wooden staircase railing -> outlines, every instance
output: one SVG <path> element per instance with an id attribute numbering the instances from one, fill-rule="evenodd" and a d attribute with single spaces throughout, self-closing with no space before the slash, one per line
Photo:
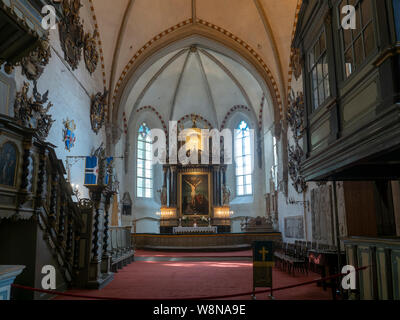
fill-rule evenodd
<path id="1" fill-rule="evenodd" d="M 111 199 L 115 193 L 111 175 L 108 185 L 88 186 L 90 199 L 82 199 L 76 203 L 71 184 L 65 179 L 66 171 L 62 161 L 57 158 L 54 146 L 37 138 L 34 129 L 26 128 L 16 123 L 14 119 L 0 114 L 0 149 L 7 144 L 9 148 L 15 148 L 15 183 L 7 187 L 0 185 L 0 252 L 8 252 L 0 255 L 0 265 L 26 265 L 25 271 L 18 278 L 19 284 L 34 287 L 40 287 L 43 276 L 40 271 L 44 265 L 53 265 L 61 276 L 57 276 L 57 289 L 61 290 L 69 286 L 92 288 L 100 288 L 113 279 L 112 270 L 115 271 L 133 260 L 133 250 L 130 240 L 130 230 L 122 228 L 110 228 L 109 214 Z M 104 181 L 105 172 L 104 159 L 99 161 L 99 181 Z M 116 245 L 113 241 L 115 231 L 120 239 Z M 21 298 L 38 298 L 37 294 Z"/>
<path id="2" fill-rule="evenodd" d="M 63 163 L 57 158 L 53 147 L 45 144 L 40 147 L 39 164 L 38 168 L 39 174 L 35 197 L 35 208 L 34 206 L 35 218 L 43 233 L 43 237 L 49 246 L 61 272 L 66 282 L 71 286 L 77 273 L 79 245 L 78 241 L 83 223 L 80 209 L 77 203 L 73 201 L 73 192 L 71 186 L 64 177 L 66 173 Z"/>

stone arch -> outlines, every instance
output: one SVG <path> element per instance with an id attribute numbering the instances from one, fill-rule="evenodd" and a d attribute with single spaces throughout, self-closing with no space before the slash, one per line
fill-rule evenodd
<path id="1" fill-rule="evenodd" d="M 221 125 L 221 129 L 222 131 L 225 127 L 225 126 L 229 120 L 235 113 L 235 112 L 240 111 L 238 110 L 244 111 L 249 114 L 250 118 L 253 116 L 253 122 L 254 120 L 256 124 L 257 123 L 256 119 L 254 119 L 253 113 L 252 113 L 250 108 L 248 106 L 242 105 L 235 105 L 229 110 L 225 116 L 223 121 Z"/>
<path id="2" fill-rule="evenodd" d="M 198 23 L 192 24 L 190 18 L 164 31 L 156 36 L 148 42 L 139 50 L 135 54 L 123 70 L 116 84 L 112 99 L 113 108 L 112 115 L 113 124 L 117 122 L 120 113 L 119 106 L 124 105 L 126 97 L 136 81 L 141 74 L 152 63 L 151 58 L 158 59 L 161 51 L 171 51 L 177 47 L 177 42 L 181 45 L 187 45 L 191 38 L 195 37 L 205 39 L 211 43 L 216 47 L 224 47 L 226 52 L 230 51 L 231 54 L 235 54 L 236 60 L 239 60 L 258 81 L 264 92 L 268 92 L 270 100 L 274 113 L 274 122 L 278 123 L 283 119 L 282 102 L 278 86 L 271 72 L 268 67 L 259 55 L 245 42 L 228 31 L 211 23 L 198 19 Z"/>
<path id="3" fill-rule="evenodd" d="M 212 125 L 208 120 L 201 116 L 196 114 L 188 114 L 180 118 L 177 122 L 179 127 L 180 124 L 185 121 L 189 119 L 191 119 L 192 116 L 194 116 L 202 122 L 207 125 L 209 129 L 213 129 Z"/>
<path id="4" fill-rule="evenodd" d="M 128 173 L 128 168 L 133 159 L 131 155 L 134 150 L 136 150 L 136 134 L 141 122 L 145 121 L 149 125 L 150 129 L 158 128 L 156 122 L 159 121 L 162 126 L 168 140 L 168 133 L 167 128 L 165 122 L 159 112 L 152 106 L 144 106 L 137 109 L 133 114 L 133 111 L 128 121 L 127 129 L 126 134 L 124 151 L 125 157 L 125 173 Z M 136 117 L 133 115 L 136 114 Z M 149 113 L 146 115 L 145 113 Z M 135 162 L 136 160 L 132 161 Z"/>

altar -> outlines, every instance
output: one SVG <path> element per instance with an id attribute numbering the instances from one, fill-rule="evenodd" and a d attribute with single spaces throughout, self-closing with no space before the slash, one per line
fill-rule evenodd
<path id="1" fill-rule="evenodd" d="M 230 217 L 232 213 L 229 206 L 230 191 L 226 185 L 226 174 L 227 166 L 224 162 L 224 156 L 212 154 L 212 139 L 202 136 L 201 128 L 197 127 L 197 123 L 203 120 L 194 116 L 186 121 L 192 122 L 191 133 L 186 139 L 187 155 L 191 160 L 197 156 L 197 161 L 186 163 L 169 163 L 163 165 L 163 185 L 159 192 L 161 201 L 160 216 L 160 234 L 207 233 L 224 233 L 231 232 L 231 224 Z M 184 130 L 189 127 L 187 123 L 181 123 L 179 130 Z M 178 151 L 182 144 L 182 141 L 178 141 Z M 220 161 L 212 161 L 218 156 Z M 202 122 L 204 129 L 208 127 Z M 208 159 L 207 163 L 204 163 L 204 159 Z"/>
<path id="2" fill-rule="evenodd" d="M 197 226 L 191 227 L 185 227 L 179 226 L 173 228 L 173 234 L 190 234 L 203 233 L 208 234 L 217 233 L 218 228 L 216 226 L 198 227 Z"/>

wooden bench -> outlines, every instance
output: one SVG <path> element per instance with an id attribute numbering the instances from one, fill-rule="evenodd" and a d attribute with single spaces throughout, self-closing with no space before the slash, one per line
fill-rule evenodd
<path id="1" fill-rule="evenodd" d="M 280 244 L 280 247 L 276 248 L 274 255 L 276 266 L 282 270 L 287 271 L 291 274 L 295 275 L 295 271 L 302 272 L 308 274 L 308 258 L 306 252 L 305 247 L 299 246 L 298 244 L 292 245 L 294 244 Z"/>
<path id="2" fill-rule="evenodd" d="M 111 248 L 111 271 L 116 272 L 120 269 L 134 261 L 134 250 L 131 242 L 131 238 L 130 229 L 126 228 L 118 227 L 110 227 L 110 233 L 111 239 L 110 244 Z"/>

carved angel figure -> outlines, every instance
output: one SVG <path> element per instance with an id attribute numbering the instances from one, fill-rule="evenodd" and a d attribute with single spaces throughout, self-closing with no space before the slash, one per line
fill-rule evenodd
<path id="1" fill-rule="evenodd" d="M 167 189 L 165 186 L 163 187 L 162 188 L 157 190 L 158 193 L 160 193 L 160 198 L 161 204 L 162 206 L 166 206 L 167 204 Z"/>
<path id="2" fill-rule="evenodd" d="M 36 134 L 38 138 L 42 140 L 46 139 L 50 131 L 53 121 L 52 116 L 47 113 L 53 105 L 48 100 L 48 90 L 42 96 L 37 90 L 37 84 L 34 80 L 33 96 L 28 98 L 29 84 L 25 82 L 20 92 L 17 93 L 14 105 L 14 117 L 19 124 L 32 129 L 36 129 Z M 47 101 L 48 103 L 46 107 L 43 106 Z"/>
<path id="3" fill-rule="evenodd" d="M 231 192 L 229 188 L 225 185 L 224 184 L 222 188 L 223 194 L 223 205 L 229 205 L 230 201 Z"/>

